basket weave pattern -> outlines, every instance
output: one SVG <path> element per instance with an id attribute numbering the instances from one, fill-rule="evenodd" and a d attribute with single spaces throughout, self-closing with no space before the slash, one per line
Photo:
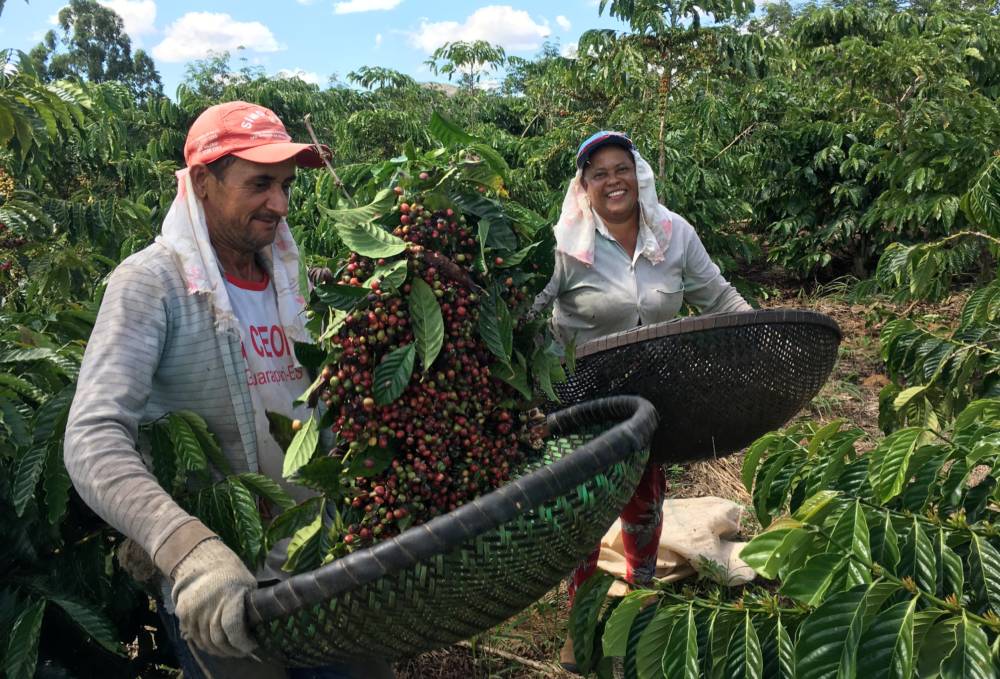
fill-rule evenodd
<path id="1" fill-rule="evenodd" d="M 650 400 L 660 413 L 660 425 L 651 447 L 653 459 L 662 462 L 678 462 L 726 454 L 739 450 L 766 433 L 782 426 L 817 394 L 833 368 L 841 335 L 836 322 L 821 313 L 793 310 L 770 310 L 691 317 L 632 329 L 588 342 L 577 349 L 577 368 L 568 381 L 554 387 L 564 405 L 611 395 L 636 394 Z"/>
<path id="2" fill-rule="evenodd" d="M 619 397 L 581 404 L 548 417 L 552 435 L 545 450 L 522 469 L 519 478 L 465 506 L 368 549 L 361 550 L 313 571 L 252 593 L 248 601 L 249 623 L 264 653 L 290 666 L 309 667 L 364 655 L 395 659 L 442 647 L 483 632 L 524 609 L 559 582 L 582 560 L 611 524 L 630 497 L 644 470 L 650 437 L 656 425 L 656 412 L 649 403 L 637 397 Z"/>

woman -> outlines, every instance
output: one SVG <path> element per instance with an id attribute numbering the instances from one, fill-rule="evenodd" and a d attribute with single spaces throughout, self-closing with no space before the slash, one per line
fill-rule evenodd
<path id="1" fill-rule="evenodd" d="M 752 308 L 722 276 L 688 221 L 657 203 L 653 172 L 626 134 L 601 130 L 580 144 L 576 159 L 577 173 L 570 183 L 555 230 L 555 267 L 552 279 L 533 304 L 536 311 L 554 304 L 552 323 L 556 336 L 577 346 L 601 336 L 674 318 L 685 301 L 705 313 L 740 311 Z M 653 578 L 662 523 L 661 511 L 666 482 L 659 464 L 649 463 L 632 499 L 620 513 L 628 581 L 641 586 Z M 596 570 L 599 547 L 574 571 L 569 589 L 571 602 L 577 587 Z M 567 639 L 559 660 L 567 670 L 576 671 L 571 640 Z"/>

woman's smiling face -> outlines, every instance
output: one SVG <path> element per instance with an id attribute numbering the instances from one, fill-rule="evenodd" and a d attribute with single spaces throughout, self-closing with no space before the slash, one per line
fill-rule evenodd
<path id="1" fill-rule="evenodd" d="M 631 219 L 636 213 L 638 201 L 638 184 L 634 159 L 631 153 L 619 146 L 609 145 L 595 151 L 584 168 L 581 183 L 587 194 L 593 207 L 605 222 L 622 223 Z"/>

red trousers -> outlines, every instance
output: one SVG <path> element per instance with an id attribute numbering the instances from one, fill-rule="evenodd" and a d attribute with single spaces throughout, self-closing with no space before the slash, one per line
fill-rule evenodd
<path id="1" fill-rule="evenodd" d="M 631 583 L 642 586 L 648 584 L 653 579 L 662 526 L 662 506 L 665 493 L 665 477 L 660 464 L 649 462 L 634 494 L 620 515 L 622 526 L 622 535 L 627 567 L 626 579 Z M 571 603 L 578 587 L 596 570 L 600 549 L 599 544 L 583 563 L 573 572 L 569 586 L 569 595 Z"/>

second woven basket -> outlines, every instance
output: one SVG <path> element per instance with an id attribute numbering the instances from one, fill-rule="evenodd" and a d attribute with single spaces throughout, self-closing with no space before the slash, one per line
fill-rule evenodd
<path id="1" fill-rule="evenodd" d="M 774 309 L 690 317 L 641 327 L 599 338 L 577 348 L 576 369 L 567 382 L 555 386 L 563 405 L 614 395 L 633 394 L 648 399 L 659 411 L 660 424 L 650 450 L 657 462 L 679 462 L 728 454 L 745 447 L 764 434 L 782 426 L 818 393 L 835 364 L 841 334 L 837 323 L 826 315 L 810 311 Z"/>

